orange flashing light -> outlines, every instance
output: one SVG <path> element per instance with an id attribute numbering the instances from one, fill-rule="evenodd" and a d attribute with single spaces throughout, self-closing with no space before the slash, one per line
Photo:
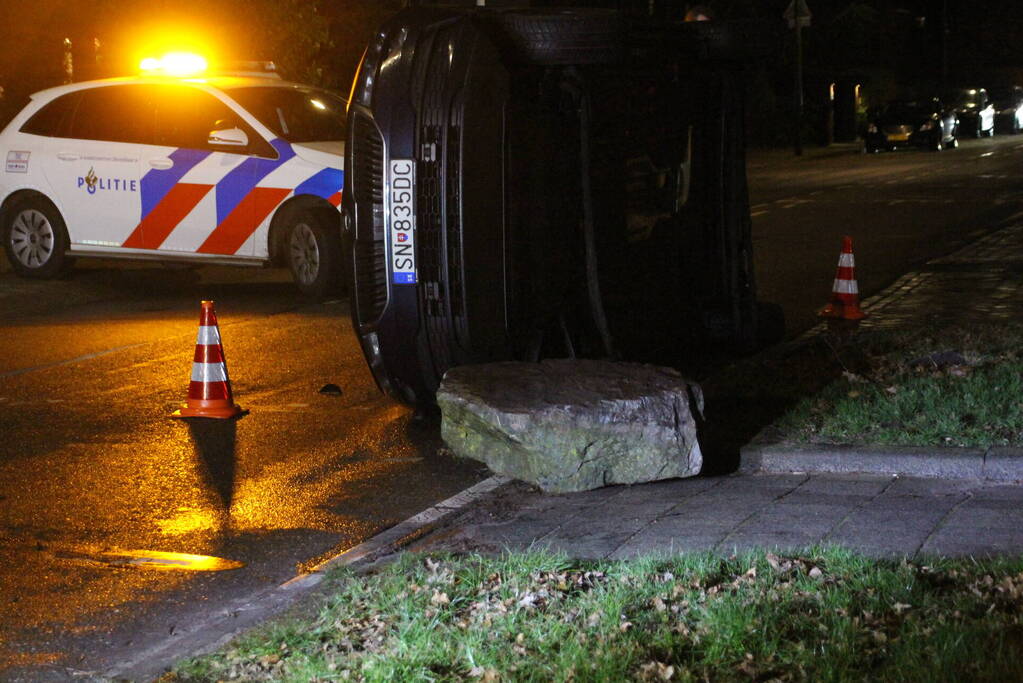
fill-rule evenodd
<path id="1" fill-rule="evenodd" d="M 152 75 L 162 75 L 176 77 L 193 77 L 203 75 L 208 68 L 207 59 L 197 54 L 185 52 L 169 52 L 160 57 L 148 57 L 140 61 L 140 68 L 144 73 Z"/>

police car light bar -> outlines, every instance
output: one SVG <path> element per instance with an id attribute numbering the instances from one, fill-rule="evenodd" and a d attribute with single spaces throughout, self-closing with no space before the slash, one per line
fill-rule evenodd
<path id="1" fill-rule="evenodd" d="M 194 53 L 180 52 L 169 52 L 158 58 L 154 57 L 144 58 L 140 64 L 140 69 L 147 74 L 154 74 L 181 77 L 197 76 L 205 73 L 208 67 L 208 61 L 203 57 Z"/>

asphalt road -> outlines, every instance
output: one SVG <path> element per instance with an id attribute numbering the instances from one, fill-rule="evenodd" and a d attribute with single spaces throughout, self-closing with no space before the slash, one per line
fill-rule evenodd
<path id="1" fill-rule="evenodd" d="M 796 158 L 790 151 L 750 152 L 748 164 L 756 273 L 760 298 L 784 306 L 789 334 L 795 335 L 816 323 L 815 313 L 828 302 L 844 234 L 853 237 L 857 282 L 862 296 L 873 294 L 928 259 L 942 255 L 988 231 L 1023 210 L 1023 136 L 998 136 L 987 139 L 963 139 L 958 149 L 942 151 L 909 150 L 873 155 L 860 154 L 858 146 L 840 146 L 826 151 L 809 149 L 803 158 Z"/>
<path id="2" fill-rule="evenodd" d="M 69 281 L 29 283 L 0 272 L 0 676 L 64 680 L 77 672 L 93 671 L 161 640 L 216 605 L 286 581 L 306 562 L 344 549 L 480 480 L 486 472 L 443 454 L 435 429 L 414 424 L 409 411 L 378 394 L 350 329 L 346 300 L 311 304 L 298 297 L 280 270 L 186 269 L 83 262 Z M 854 236 L 859 287 L 866 297 L 920 263 L 994 227 L 1021 208 L 1019 168 L 1023 155 L 1023 136 L 967 141 L 958 150 L 865 156 L 845 147 L 796 159 L 783 152 L 750 154 L 750 181 L 760 298 L 783 304 L 792 335 L 811 326 L 829 296 L 843 234 Z M 185 400 L 201 299 L 214 299 L 236 400 L 251 413 L 235 423 L 193 424 L 166 417 Z M 341 386 L 341 396 L 318 393 L 327 382 Z"/>
<path id="3" fill-rule="evenodd" d="M 0 580 L 0 663 L 28 668 L 27 677 L 65 680 L 75 672 L 96 671 L 175 632 L 211 606 L 287 581 L 304 562 L 343 550 L 482 479 L 481 468 L 439 454 L 437 433 L 412 422 L 410 412 L 379 395 L 351 332 L 346 301 L 307 304 L 292 288 L 283 272 L 206 268 L 197 272 L 149 267 L 127 269 L 107 263 L 84 268 L 66 282 L 33 283 L 0 274 Z M 236 401 L 251 414 L 235 422 L 175 421 L 167 416 L 185 400 L 198 322 L 200 299 L 214 299 Z M 327 382 L 340 386 L 341 396 L 318 393 Z M 0 670 L 0 680 L 22 675 L 16 669 Z M 161 556 L 157 553 L 179 553 L 204 557 Z"/>

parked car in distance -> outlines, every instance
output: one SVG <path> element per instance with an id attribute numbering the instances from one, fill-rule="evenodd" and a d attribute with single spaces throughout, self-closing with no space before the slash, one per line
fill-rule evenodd
<path id="1" fill-rule="evenodd" d="M 1018 134 L 1023 128 L 1023 87 L 1014 85 L 994 88 L 989 89 L 989 94 L 995 107 L 995 131 L 1001 133 Z"/>
<path id="2" fill-rule="evenodd" d="M 873 112 L 869 120 L 865 136 L 864 151 L 871 153 L 903 147 L 915 146 L 939 151 L 946 148 L 958 147 L 958 121 L 955 112 L 947 109 L 936 99 L 893 101 Z"/>
<path id="3" fill-rule="evenodd" d="M 995 108 L 986 88 L 960 88 L 948 93 L 942 100 L 954 110 L 959 120 L 959 130 L 974 137 L 989 137 L 994 135 L 995 129 Z"/>

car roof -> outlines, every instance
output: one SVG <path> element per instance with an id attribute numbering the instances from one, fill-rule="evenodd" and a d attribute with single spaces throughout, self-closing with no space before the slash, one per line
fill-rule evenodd
<path id="1" fill-rule="evenodd" d="M 128 84 L 187 84 L 197 86 L 206 86 L 216 89 L 226 89 L 242 87 L 313 88 L 321 89 L 316 86 L 286 81 L 275 78 L 248 76 L 212 76 L 200 78 L 176 78 L 161 76 L 134 76 L 84 81 L 52 87 L 31 94 L 32 99 L 52 99 L 67 93 L 100 87 Z"/>

